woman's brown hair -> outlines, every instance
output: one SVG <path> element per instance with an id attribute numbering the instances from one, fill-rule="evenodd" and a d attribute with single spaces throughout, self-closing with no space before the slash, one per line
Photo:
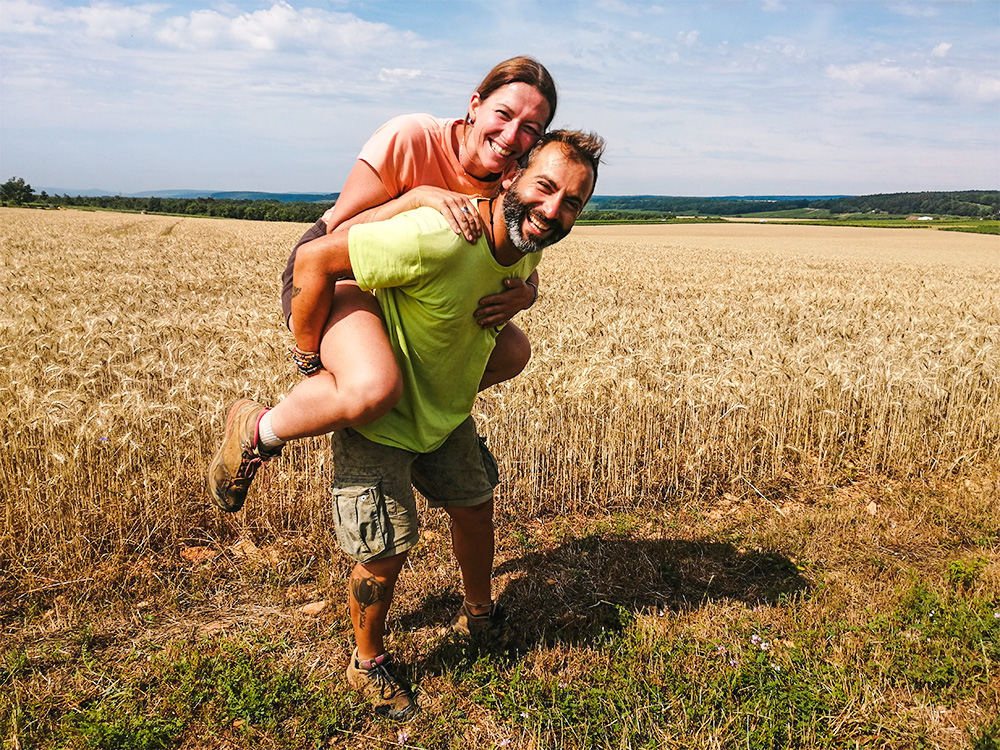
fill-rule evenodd
<path id="1" fill-rule="evenodd" d="M 527 56 L 518 56 L 499 63 L 488 73 L 476 89 L 482 102 L 499 88 L 512 83 L 524 83 L 536 88 L 547 102 L 550 109 L 548 118 L 545 123 L 546 129 L 551 123 L 555 114 L 557 103 L 557 93 L 555 83 L 547 69 L 535 59 Z"/>

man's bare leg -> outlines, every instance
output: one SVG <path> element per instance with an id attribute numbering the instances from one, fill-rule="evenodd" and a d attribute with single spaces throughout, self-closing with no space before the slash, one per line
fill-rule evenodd
<path id="1" fill-rule="evenodd" d="M 407 556 L 405 552 L 389 558 L 355 565 L 348 583 L 350 608 L 357 646 L 347 670 L 348 683 L 372 701 L 376 713 L 394 720 L 408 720 L 419 711 L 410 684 L 395 673 L 392 658 L 384 650 L 385 623 L 396 581 Z"/>
<path id="2" fill-rule="evenodd" d="M 495 543 L 494 538 L 493 499 L 477 506 L 446 508 L 451 520 L 451 530 L 454 553 L 462 573 L 466 602 L 472 615 L 489 614 L 492 602 L 492 574 Z"/>
<path id="3" fill-rule="evenodd" d="M 405 552 L 388 558 L 356 564 L 350 575 L 348 583 L 348 597 L 358 656 L 362 660 L 370 660 L 385 653 L 385 625 L 396 582 L 407 557 Z"/>

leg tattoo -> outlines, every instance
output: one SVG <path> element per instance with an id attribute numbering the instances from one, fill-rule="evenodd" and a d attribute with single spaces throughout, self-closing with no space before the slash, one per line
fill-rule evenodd
<path id="1" fill-rule="evenodd" d="M 384 600 L 385 588 L 375 577 L 369 575 L 362 577 L 352 577 L 350 584 L 351 595 L 358 604 L 359 608 L 359 626 L 364 628 L 366 619 L 366 608 L 380 604 Z"/>

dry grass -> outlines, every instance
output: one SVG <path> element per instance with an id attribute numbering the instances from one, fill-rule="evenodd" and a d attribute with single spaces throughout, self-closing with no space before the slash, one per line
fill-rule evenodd
<path id="1" fill-rule="evenodd" d="M 859 631 L 906 600 L 913 575 L 937 592 L 952 585 L 948 565 L 983 559 L 963 595 L 997 605 L 1000 434 L 1000 242 L 995 237 L 924 231 L 724 224 L 699 226 L 580 228 L 542 262 L 542 301 L 520 319 L 535 348 L 527 373 L 482 398 L 476 414 L 500 462 L 498 588 L 521 606 L 521 659 L 501 672 L 511 700 L 534 706 L 538 684 L 556 696 L 609 658 L 600 632 L 622 632 L 653 674 L 694 683 L 717 666 L 701 650 L 749 651 L 749 632 L 830 634 L 816 661 L 836 665 L 829 694 L 846 696 L 833 725 L 808 727 L 795 746 L 853 746 L 905 747 L 908 731 L 926 738 L 926 747 L 962 747 L 969 728 L 989 723 L 1000 688 L 995 674 L 971 694 L 956 692 L 940 708 L 925 694 L 890 677 L 894 655 L 870 650 Z M 280 659 L 334 680 L 350 643 L 340 587 L 345 562 L 335 549 L 324 495 L 327 454 L 320 440 L 304 441 L 268 467 L 242 513 L 222 518 L 206 500 L 202 479 L 229 401 L 244 394 L 273 403 L 295 382 L 277 302 L 278 277 L 299 225 L 2 209 L 0 412 L 0 474 L 4 519 L 0 540 L 0 583 L 6 644 L 50 665 L 19 685 L 20 704 L 95 691 L 78 645 L 67 660 L 39 655 L 86 626 L 124 673 L 138 669 L 121 653 L 258 630 L 288 644 Z M 527 721 L 451 686 L 482 676 L 483 663 L 452 660 L 435 627 L 452 608 L 456 575 L 441 520 L 433 516 L 400 591 L 396 649 L 427 669 L 422 686 L 443 716 L 463 715 L 462 742 L 530 747 L 630 746 L 637 735 L 656 746 L 681 747 L 693 736 L 720 747 L 741 731 L 694 709 L 665 721 L 642 696 L 621 696 L 635 716 L 597 741 L 570 714 Z M 392 739 L 392 731 L 355 718 L 336 733 L 333 747 L 365 732 Z M 300 605 L 322 599 L 330 605 L 317 616 L 301 614 Z M 870 659 L 887 666 L 874 677 L 864 669 Z M 873 677 L 869 685 L 852 684 L 852 672 Z"/>

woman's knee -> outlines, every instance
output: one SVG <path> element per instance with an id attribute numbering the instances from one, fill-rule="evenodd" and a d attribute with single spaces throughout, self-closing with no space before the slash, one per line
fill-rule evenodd
<path id="1" fill-rule="evenodd" d="M 531 347 L 529 339 L 520 329 L 512 325 L 507 325 L 496 340 L 496 344 L 488 364 L 488 370 L 493 373 L 497 382 L 515 377 L 523 371 L 531 357 Z"/>
<path id="2" fill-rule="evenodd" d="M 341 379 L 339 388 L 352 413 L 350 419 L 356 424 L 365 424 L 382 416 L 392 409 L 400 400 L 403 390 L 402 377 L 397 367 L 386 370 L 363 370 L 352 373 L 350 377 Z"/>
<path id="3" fill-rule="evenodd" d="M 337 282 L 333 310 L 323 335 L 320 348 L 324 367 L 334 376 L 339 402 L 346 411 L 347 419 L 353 424 L 364 424 L 382 416 L 397 404 L 402 395 L 403 387 L 402 376 L 384 328 L 377 302 L 372 295 L 361 290 L 353 283 Z"/>

